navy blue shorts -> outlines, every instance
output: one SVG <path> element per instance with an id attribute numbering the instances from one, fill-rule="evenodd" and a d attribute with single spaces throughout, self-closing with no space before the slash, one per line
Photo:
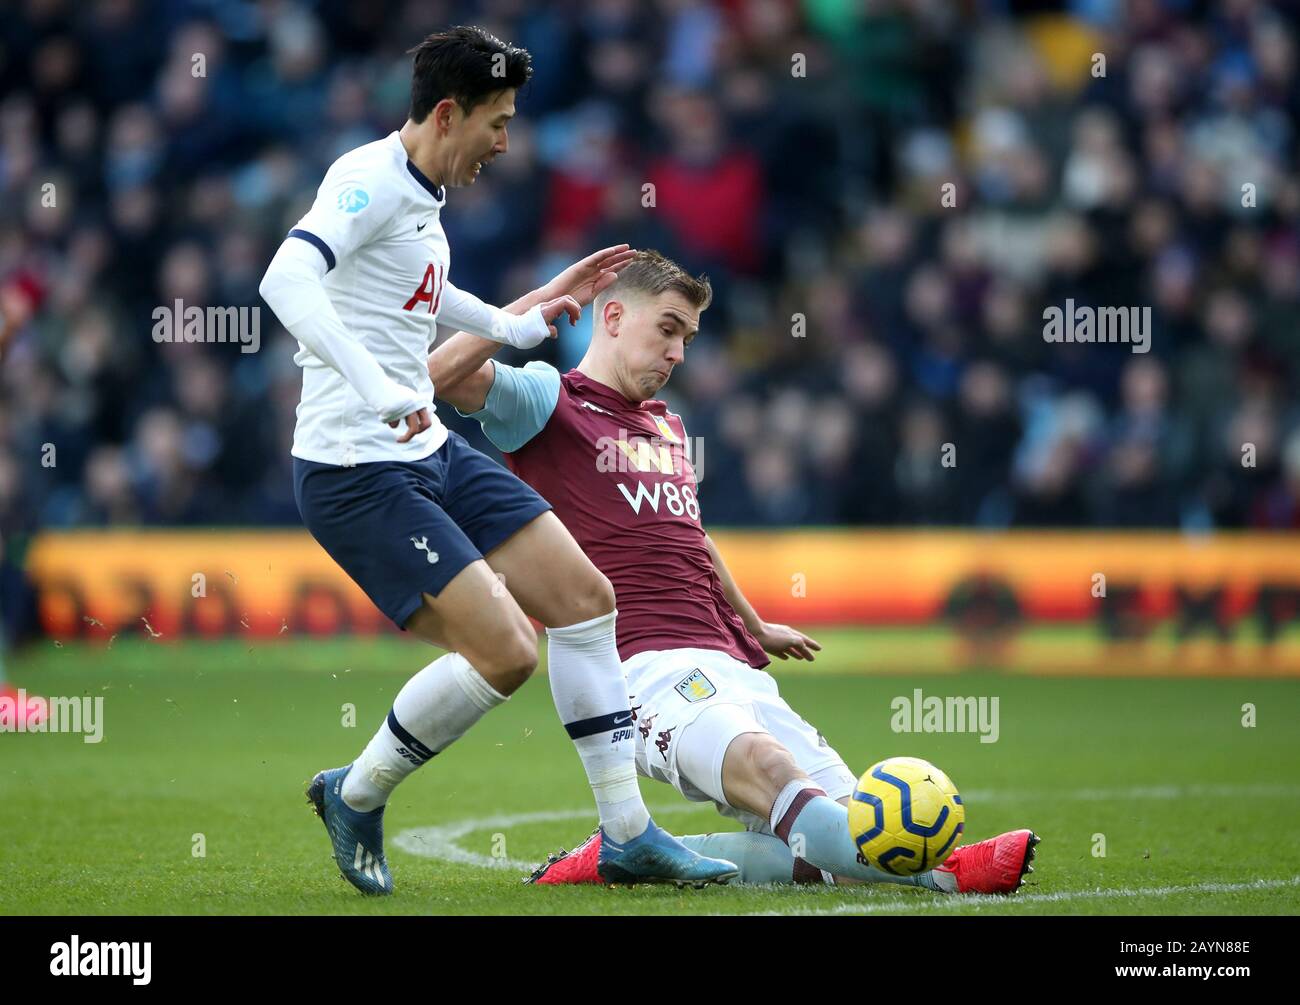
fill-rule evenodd
<path id="1" fill-rule="evenodd" d="M 344 467 L 294 458 L 295 498 L 304 523 L 314 537 L 385 615 L 400 627 L 422 604 L 422 593 L 436 596 L 460 571 L 492 550 L 551 507 L 535 490 L 493 460 L 469 446 L 462 436 L 449 430 L 447 441 L 431 455 L 417 462 L 379 461 Z"/>

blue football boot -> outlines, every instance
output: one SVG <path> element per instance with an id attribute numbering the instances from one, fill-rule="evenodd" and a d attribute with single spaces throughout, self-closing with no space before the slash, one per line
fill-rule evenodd
<path id="1" fill-rule="evenodd" d="M 620 845 L 614 842 L 602 829 L 597 870 L 603 882 L 630 885 L 638 883 L 672 883 L 680 888 L 688 885 L 701 888 L 710 883 L 725 884 L 739 875 L 738 867 L 730 861 L 704 857 L 689 849 L 651 821 L 643 834 Z"/>
<path id="2" fill-rule="evenodd" d="M 307 791 L 308 800 L 324 823 L 331 840 L 335 859 L 344 878 L 364 894 L 385 895 L 392 893 L 392 879 L 383 851 L 383 806 L 368 812 L 357 811 L 346 805 L 341 794 L 343 781 L 350 769 L 351 765 L 319 772 L 313 779 Z"/>

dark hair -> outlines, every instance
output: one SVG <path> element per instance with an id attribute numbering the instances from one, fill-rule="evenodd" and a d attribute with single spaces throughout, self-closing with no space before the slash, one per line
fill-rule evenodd
<path id="1" fill-rule="evenodd" d="M 632 261 L 620 271 L 617 279 L 596 297 L 595 308 L 598 313 L 612 297 L 638 292 L 656 296 L 666 291 L 678 292 L 689 303 L 702 310 L 707 309 L 712 300 L 712 287 L 706 274 L 694 278 L 678 264 L 652 249 L 638 250 Z"/>
<path id="2" fill-rule="evenodd" d="M 532 76 L 531 56 L 527 50 L 505 43 L 482 28 L 471 26 L 458 26 L 428 36 L 408 52 L 414 53 L 410 116 L 417 123 L 422 122 L 442 99 L 453 98 L 467 115 L 494 93 L 505 89 L 522 87 Z"/>

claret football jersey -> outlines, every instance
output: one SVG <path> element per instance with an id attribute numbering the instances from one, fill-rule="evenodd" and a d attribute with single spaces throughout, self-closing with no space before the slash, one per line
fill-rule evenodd
<path id="1" fill-rule="evenodd" d="M 768 658 L 727 600 L 707 547 L 696 490 L 697 483 L 683 422 L 661 401 L 630 402 L 619 392 L 575 370 L 563 374 L 538 361 L 518 369 L 494 362 L 496 374 L 482 411 L 471 414 L 502 453 L 511 469 L 545 498 L 591 560 L 613 584 L 618 605 L 617 642 L 621 660 L 646 650 L 701 648 L 723 651 L 755 667 L 766 666 Z"/>

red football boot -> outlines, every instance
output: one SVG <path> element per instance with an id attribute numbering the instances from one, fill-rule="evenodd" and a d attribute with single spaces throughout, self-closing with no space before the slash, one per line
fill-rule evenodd
<path id="1" fill-rule="evenodd" d="M 9 685 L 0 683 L 0 700 L 8 700 L 13 710 L 13 729 L 25 731 L 29 730 L 45 718 L 45 702 L 38 703 L 34 696 L 27 694 L 20 695 L 18 690 Z M 19 700 L 25 696 L 25 703 Z"/>
<path id="2" fill-rule="evenodd" d="M 955 848 L 945 862 L 935 869 L 939 872 L 948 872 L 955 876 L 959 893 L 1000 894 L 1014 893 L 1022 884 L 1024 876 L 1033 870 L 1032 862 L 1036 846 L 1042 840 L 1030 830 L 1022 829 L 1002 834 L 974 844 Z"/>
<path id="3" fill-rule="evenodd" d="M 548 861 L 536 869 L 524 882 L 530 884 L 555 885 L 590 884 L 600 884 L 604 882 L 598 871 L 598 865 L 601 847 L 601 832 L 598 827 L 587 840 L 571 852 L 561 851 L 548 857 Z"/>

